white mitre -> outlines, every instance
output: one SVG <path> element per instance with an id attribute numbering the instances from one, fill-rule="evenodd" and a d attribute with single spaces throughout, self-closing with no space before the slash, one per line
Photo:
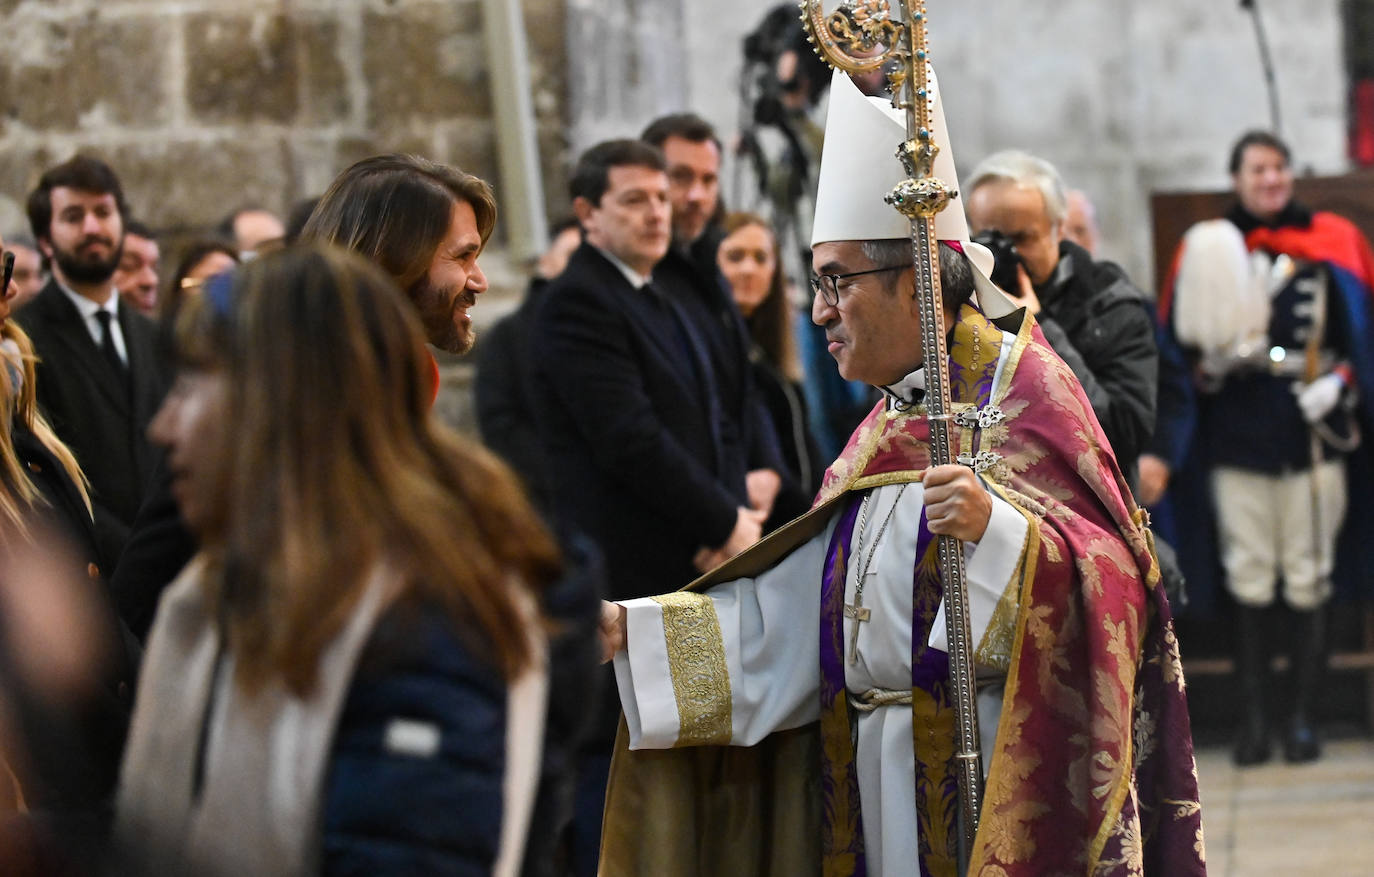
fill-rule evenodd
<path id="1" fill-rule="evenodd" d="M 907 138 L 903 112 L 894 108 L 889 99 L 864 96 L 844 72 L 836 70 L 832 79 L 811 241 L 812 246 L 826 242 L 910 238 L 910 221 L 882 199 L 907 175 L 895 149 Z M 990 318 L 999 317 L 1016 309 L 988 279 L 994 258 L 987 248 L 971 242 L 961 199 L 958 195 L 935 218 L 936 239 L 960 242 L 974 269 L 979 304 Z M 927 89 L 933 96 L 931 135 L 939 149 L 934 165 L 935 176 L 958 191 L 958 179 L 938 85 L 933 71 L 928 68 Z"/>

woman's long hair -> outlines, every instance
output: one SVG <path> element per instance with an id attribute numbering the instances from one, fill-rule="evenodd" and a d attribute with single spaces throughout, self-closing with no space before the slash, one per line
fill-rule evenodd
<path id="1" fill-rule="evenodd" d="M 6 349 L 0 355 L 0 483 L 0 519 L 5 525 L 0 532 L 29 533 L 29 516 L 35 505 L 42 501 L 40 493 L 28 476 L 14 449 L 11 425 L 16 421 L 23 423 L 60 463 L 78 489 L 89 514 L 91 509 L 86 480 L 73 454 L 55 434 L 38 409 L 34 388 L 36 359 L 30 339 L 14 321 L 8 319 L 0 328 L 0 341 Z"/>
<path id="2" fill-rule="evenodd" d="M 767 296 L 746 320 L 752 338 L 770 362 L 787 378 L 795 382 L 802 380 L 802 370 L 793 331 L 791 309 L 787 300 L 785 273 L 782 263 L 776 233 L 768 222 L 756 214 L 740 211 L 727 214 L 724 223 L 726 237 L 747 226 L 759 226 L 769 234 L 774 260 L 775 268 Z"/>
<path id="3" fill-rule="evenodd" d="M 207 540 L 211 593 L 227 620 L 242 683 L 249 689 L 270 678 L 283 678 L 294 692 L 312 689 L 321 653 L 344 627 L 377 564 L 386 563 L 403 574 L 401 598 L 445 610 L 476 651 L 488 655 L 504 678 L 513 678 L 531 659 L 513 589 L 525 585 L 538 589 L 560 570 L 557 550 L 508 470 L 487 452 L 441 426 L 430 414 L 429 361 L 418 319 L 388 276 L 356 255 L 317 243 L 266 255 L 240 268 L 232 284 L 211 284 L 174 319 L 175 342 L 184 366 L 223 369 L 230 385 L 226 425 L 232 432 L 225 532 Z"/>

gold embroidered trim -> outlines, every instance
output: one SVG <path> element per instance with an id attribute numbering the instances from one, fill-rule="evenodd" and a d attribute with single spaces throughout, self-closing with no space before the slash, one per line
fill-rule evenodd
<path id="1" fill-rule="evenodd" d="M 931 875 L 957 875 L 956 842 L 957 796 L 953 801 L 944 794 L 947 777 L 954 771 L 955 745 L 955 711 L 950 705 L 937 703 L 929 692 L 918 688 L 911 691 L 912 739 L 917 770 L 915 785 L 918 820 L 923 826 L 928 845 L 925 862 Z"/>
<path id="2" fill-rule="evenodd" d="M 675 747 L 728 744 L 732 734 L 732 711 L 729 678 L 720 626 L 711 599 L 705 595 L 686 592 L 678 592 L 650 598 L 661 606 L 668 661 L 679 717 L 679 734 Z"/>
<path id="3" fill-rule="evenodd" d="M 1017 619 L 1020 607 L 1016 599 L 1024 588 L 1026 565 L 1023 561 L 1018 565 L 1022 574 L 1013 576 L 1006 590 L 1000 598 L 974 655 L 975 662 L 978 666 L 994 669 L 1004 674 L 1010 667 L 1015 638 Z"/>
<path id="4" fill-rule="evenodd" d="M 918 482 L 922 480 L 924 470 L 902 470 L 860 477 L 852 481 L 847 490 L 852 491 L 859 491 L 866 490 L 881 486 Z"/>
<path id="5" fill-rule="evenodd" d="M 1012 378 L 1015 373 L 1022 355 L 1033 338 L 1034 317 L 1027 314 L 1013 342 L 1011 351 L 1002 363 L 999 378 L 990 395 L 989 402 L 1001 407 L 1011 388 Z"/>
<path id="6" fill-rule="evenodd" d="M 851 473 L 862 473 L 874 457 L 889 422 L 897 418 L 891 410 L 884 410 L 878 422 L 868 435 L 864 436 L 862 441 L 853 459 Z M 849 483 L 844 485 L 844 490 L 851 490 L 855 475 L 851 475 Z"/>
<path id="7" fill-rule="evenodd" d="M 984 800 L 983 815 L 970 858 L 970 873 L 988 863 L 992 857 L 988 850 L 994 835 L 1017 837 L 1018 833 L 1013 824 L 1016 817 L 1001 811 L 1007 803 L 991 786 Z M 1021 590 L 1017 598 L 1018 604 L 1029 605 L 1030 588 L 1034 580 L 1038 565 L 1040 543 L 1039 522 L 1022 509 L 1017 509 L 1028 519 L 1028 528 L 1020 586 Z M 1019 664 L 1026 631 L 1026 614 L 1018 612 L 1002 703 L 1013 704 L 1019 687 Z M 1012 739 L 1019 731 L 1020 717 L 1015 716 L 1012 710 L 1004 709 L 999 720 L 992 757 L 988 769 L 991 775 L 993 766 L 1012 744 Z"/>
<path id="8" fill-rule="evenodd" d="M 1021 559 L 1018 563 L 1016 572 L 1001 596 L 975 652 L 975 664 L 1005 673 L 1010 667 L 1020 609 L 1020 600 L 1030 583 L 1028 577 L 1033 567 L 1027 555 L 1030 530 L 1036 526 L 1036 522 L 1027 515 L 1028 537 L 1023 542 Z M 992 490 L 1015 507 L 1007 492 L 999 486 L 991 486 Z"/>

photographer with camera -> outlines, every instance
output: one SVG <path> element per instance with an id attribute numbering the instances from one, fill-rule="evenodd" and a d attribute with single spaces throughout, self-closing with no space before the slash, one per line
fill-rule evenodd
<path id="1" fill-rule="evenodd" d="M 1136 460 L 1150 436 L 1154 425 L 1158 379 L 1158 357 L 1150 299 L 1113 262 L 1095 261 L 1086 249 L 1062 237 L 1068 204 L 1062 179 L 1050 163 L 1022 151 L 1001 151 L 977 165 L 965 188 L 967 215 L 976 241 L 990 247 L 997 260 L 991 279 L 1034 314 L 1050 344 L 1078 378 L 1133 489 L 1136 485 Z"/>

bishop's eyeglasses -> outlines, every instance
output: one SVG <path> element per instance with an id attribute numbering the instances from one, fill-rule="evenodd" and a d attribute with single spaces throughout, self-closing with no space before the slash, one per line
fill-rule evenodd
<path id="1" fill-rule="evenodd" d="M 12 279 L 16 256 L 12 251 L 4 251 L 0 259 L 2 263 L 0 270 L 3 274 L 3 281 L 0 285 L 0 297 L 6 295 Z"/>
<path id="2" fill-rule="evenodd" d="M 828 306 L 834 307 L 838 306 L 840 291 L 839 281 L 861 276 L 911 267 L 909 263 L 839 274 L 813 274 L 810 278 L 810 283 L 813 293 L 819 293 Z"/>

